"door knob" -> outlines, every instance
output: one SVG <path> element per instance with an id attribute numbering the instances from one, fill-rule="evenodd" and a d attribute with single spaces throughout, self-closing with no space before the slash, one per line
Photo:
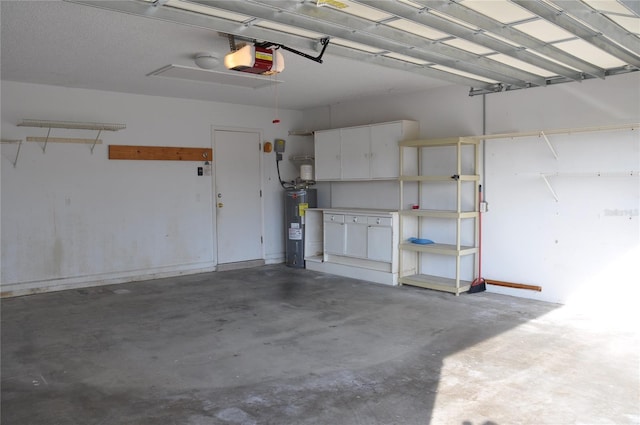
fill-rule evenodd
<path id="1" fill-rule="evenodd" d="M 218 208 L 222 208 L 223 207 L 223 203 L 221 202 L 220 201 L 217 205 Z"/>

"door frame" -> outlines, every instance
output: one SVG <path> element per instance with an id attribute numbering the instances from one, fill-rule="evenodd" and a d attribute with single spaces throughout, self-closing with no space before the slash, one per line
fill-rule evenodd
<path id="1" fill-rule="evenodd" d="M 261 259 L 264 263 L 265 257 L 265 218 L 264 197 L 265 197 L 262 147 L 263 145 L 263 129 L 244 127 L 226 126 L 211 124 L 211 145 L 213 153 L 212 170 L 211 176 L 212 180 L 211 192 L 212 206 L 212 237 L 214 265 L 218 271 L 218 233 L 217 200 L 216 194 L 217 192 L 217 183 L 216 179 L 217 169 L 217 157 L 215 141 L 216 141 L 215 135 L 216 131 L 231 131 L 249 133 L 258 133 L 259 152 L 258 156 L 259 170 L 259 188 L 262 195 L 260 198 L 260 208 L 259 213 L 262 241 L 260 250 L 261 254 Z"/>

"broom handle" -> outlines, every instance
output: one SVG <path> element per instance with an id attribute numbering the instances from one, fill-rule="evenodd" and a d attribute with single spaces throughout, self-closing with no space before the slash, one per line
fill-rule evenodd
<path id="1" fill-rule="evenodd" d="M 482 266 L 482 218 L 481 205 L 483 201 L 482 189 L 482 185 L 479 185 L 479 200 L 478 211 L 479 215 L 478 220 L 478 261 L 478 279 L 482 279 L 482 270 L 481 272 Z"/>

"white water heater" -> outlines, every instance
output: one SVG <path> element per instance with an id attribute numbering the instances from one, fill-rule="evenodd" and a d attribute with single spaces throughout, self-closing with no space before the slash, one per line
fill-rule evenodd
<path id="1" fill-rule="evenodd" d="M 305 181 L 312 181 L 314 180 L 313 175 L 313 166 L 309 164 L 304 164 L 300 166 L 300 180 Z"/>

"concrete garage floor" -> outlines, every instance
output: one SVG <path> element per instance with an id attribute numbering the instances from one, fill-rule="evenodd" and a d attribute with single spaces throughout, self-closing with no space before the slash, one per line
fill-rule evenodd
<path id="1" fill-rule="evenodd" d="M 216 424 L 444 424 L 479 425 L 502 424 L 613 424 L 640 423 L 638 341 L 634 331 L 596 326 L 586 316 L 563 313 L 561 306 L 487 293 L 456 296 L 417 288 L 384 286 L 277 265 L 29 296 L 2 300 L 2 423 L 38 425 L 75 424 L 168 424 L 191 425 Z"/>

